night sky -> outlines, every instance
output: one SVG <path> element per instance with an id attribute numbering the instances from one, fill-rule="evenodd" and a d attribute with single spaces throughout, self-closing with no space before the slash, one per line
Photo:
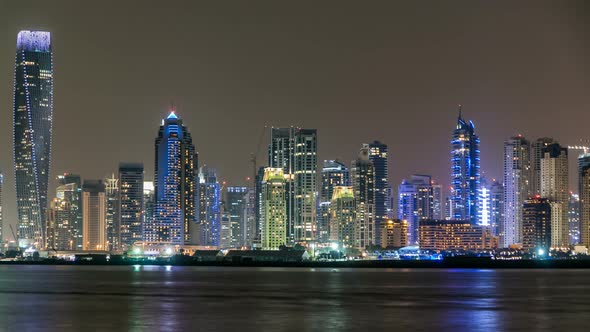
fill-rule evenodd
<path id="1" fill-rule="evenodd" d="M 255 150 L 263 126 L 300 126 L 318 129 L 319 160 L 339 158 L 349 164 L 364 141 L 381 140 L 390 146 L 390 180 L 393 186 L 413 173 L 431 174 L 445 185 L 449 184 L 450 136 L 456 122 L 457 104 L 462 104 L 465 117 L 473 120 L 481 140 L 482 169 L 489 178 L 502 177 L 502 140 L 519 132 L 531 139 L 549 135 L 570 146 L 590 137 L 590 4 L 586 1 L 386 1 L 380 2 L 308 1 L 225 1 L 221 2 L 173 1 L 0 1 L 0 167 L 5 173 L 4 195 L 5 222 L 16 222 L 12 146 L 12 108 L 14 55 L 18 30 L 30 29 L 51 31 L 54 55 L 54 122 L 51 178 L 66 171 L 80 174 L 86 179 L 101 178 L 117 171 L 119 161 L 144 161 L 147 181 L 153 177 L 154 141 L 160 122 L 172 100 L 192 134 L 202 162 L 216 168 L 220 177 L 231 185 L 242 185 L 251 172 L 249 154 Z M 576 186 L 574 151 L 570 160 L 572 191 Z M 266 138 L 260 150 L 259 160 L 266 160 Z M 54 179 L 48 197 L 54 197 Z"/>

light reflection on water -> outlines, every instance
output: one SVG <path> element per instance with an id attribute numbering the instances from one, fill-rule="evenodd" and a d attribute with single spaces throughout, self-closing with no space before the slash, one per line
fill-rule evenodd
<path id="1" fill-rule="evenodd" d="M 586 314 L 590 309 L 590 270 L 488 270 L 348 269 L 179 267 L 165 266 L 0 266 L 0 330 L 150 330 L 173 331 L 198 329 L 204 331 L 288 331 L 407 330 L 446 331 L 575 330 L 585 329 Z"/>

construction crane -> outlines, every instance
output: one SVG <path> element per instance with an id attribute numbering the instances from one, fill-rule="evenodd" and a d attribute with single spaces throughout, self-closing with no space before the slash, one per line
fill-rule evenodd
<path id="1" fill-rule="evenodd" d="M 253 168 L 252 173 L 253 177 L 252 178 L 253 188 L 255 185 L 255 181 L 257 174 L 258 170 L 257 169 L 257 157 L 260 151 L 265 133 L 267 129 L 267 126 L 264 126 L 261 131 L 259 137 L 255 152 L 251 153 L 250 158 L 251 163 Z"/>

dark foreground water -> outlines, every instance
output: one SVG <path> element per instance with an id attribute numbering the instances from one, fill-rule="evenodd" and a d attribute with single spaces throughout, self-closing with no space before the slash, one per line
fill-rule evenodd
<path id="1" fill-rule="evenodd" d="M 17 331 L 53 330 L 66 331 L 363 331 L 499 331 L 510 330 L 537 331 L 541 330 L 578 331 L 586 330 L 590 324 L 590 270 L 424 270 L 269 268 L 86 266 L 0 266 L 0 331 Z"/>

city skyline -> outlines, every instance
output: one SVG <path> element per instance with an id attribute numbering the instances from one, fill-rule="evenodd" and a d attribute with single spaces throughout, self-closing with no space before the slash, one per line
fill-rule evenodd
<path id="1" fill-rule="evenodd" d="M 2 116 L 0 131 L 3 144 L 0 153 L 0 167 L 5 175 L 4 192 L 4 220 L 15 225 L 14 178 L 10 171 L 12 160 L 10 108 L 12 83 L 11 65 L 14 61 L 14 38 L 20 28 L 45 29 L 53 33 L 55 69 L 55 134 L 48 200 L 55 191 L 55 175 L 69 172 L 80 174 L 85 179 L 101 178 L 116 171 L 119 161 L 144 162 L 146 179 L 151 181 L 153 152 L 151 141 L 154 127 L 167 112 L 167 105 L 172 98 L 179 106 L 179 110 L 192 132 L 202 162 L 217 169 L 220 177 L 232 185 L 243 185 L 250 174 L 249 153 L 255 151 L 259 133 L 263 126 L 295 125 L 318 130 L 318 164 L 325 159 L 340 159 L 346 163 L 355 158 L 359 144 L 379 140 L 389 146 L 390 185 L 395 188 L 403 179 L 415 173 L 432 175 L 435 180 L 448 186 L 448 136 L 456 115 L 456 104 L 463 103 L 465 115 L 474 121 L 481 140 L 482 172 L 489 178 L 501 179 L 503 141 L 520 132 L 532 140 L 546 136 L 553 137 L 564 145 L 577 145 L 580 138 L 586 138 L 584 129 L 571 129 L 563 123 L 576 118 L 571 124 L 588 122 L 589 116 L 583 112 L 587 103 L 580 88 L 585 85 L 583 68 L 575 84 L 575 64 L 559 64 L 559 54 L 545 55 L 546 62 L 553 59 L 555 80 L 560 79 L 556 69 L 566 69 L 573 81 L 562 88 L 551 84 L 519 93 L 525 100 L 509 93 L 507 88 L 493 85 L 493 73 L 484 70 L 479 78 L 462 73 L 463 79 L 448 91 L 434 75 L 420 76 L 431 80 L 410 81 L 398 98 L 386 97 L 391 88 L 398 87 L 404 75 L 394 78 L 378 74 L 381 69 L 390 74 L 401 68 L 393 63 L 385 62 L 354 73 L 358 81 L 373 88 L 347 91 L 361 86 L 339 85 L 323 71 L 314 73 L 313 67 L 326 64 L 329 52 L 313 58 L 307 52 L 302 59 L 309 62 L 303 73 L 308 79 L 321 81 L 327 89 L 314 85 L 303 87 L 295 71 L 298 67 L 294 59 L 281 52 L 269 55 L 275 65 L 288 70 L 277 89 L 266 91 L 279 77 L 268 72 L 273 67 L 260 63 L 251 64 L 236 76 L 218 70 L 224 65 L 234 69 L 233 59 L 224 58 L 206 75 L 202 73 L 208 62 L 197 56 L 198 67 L 191 67 L 189 72 L 203 79 L 184 86 L 181 79 L 167 87 L 173 77 L 162 72 L 167 57 L 162 57 L 149 72 L 165 82 L 148 87 L 128 74 L 141 68 L 129 57 L 123 57 L 119 64 L 110 61 L 109 68 L 101 67 L 100 56 L 113 57 L 119 50 L 98 50 L 97 45 L 116 45 L 134 48 L 143 46 L 142 35 L 134 35 L 138 40 L 124 39 L 133 31 L 118 35 L 113 31 L 79 31 L 89 33 L 95 54 L 88 54 L 89 41 L 66 29 L 69 23 L 59 23 L 56 9 L 47 9 L 48 17 L 25 24 L 4 18 L 4 13 L 17 14 L 19 5 L 3 3 L 0 17 L 7 26 L 0 34 L 0 41 L 5 46 L 0 60 Z M 519 73 L 530 79 L 536 67 L 523 60 L 524 54 L 517 53 L 514 59 L 500 58 L 500 63 L 510 66 L 521 66 Z M 362 63 L 369 59 L 355 53 L 355 57 L 340 56 L 341 62 L 327 69 L 339 73 L 347 64 Z M 104 85 L 112 83 L 116 89 L 115 72 L 125 84 L 139 86 L 124 93 L 117 93 Z M 571 153 L 569 190 L 577 191 L 576 170 L 576 153 Z M 424 125 L 429 135 L 422 136 L 419 142 L 407 142 L 408 133 Z M 385 117 L 386 121 L 372 121 L 364 125 L 354 121 L 354 114 Z M 246 47 L 242 44 L 224 43 L 221 48 L 206 51 L 205 59 L 211 59 L 225 47 Z M 160 41 L 177 30 L 158 25 L 156 39 Z M 247 80 L 255 68 L 265 69 L 254 88 Z M 461 66 L 442 54 L 442 66 L 467 70 L 469 65 Z M 380 34 L 370 29 L 360 33 L 382 37 L 392 33 L 394 23 Z M 286 47 L 294 47 L 302 42 L 270 39 Z M 85 55 L 91 55 L 97 66 L 82 66 Z M 375 53 L 382 61 L 394 48 Z M 555 108 L 568 115 L 554 121 Z M 107 137 L 110 131 L 122 133 L 124 139 Z M 201 32 L 185 18 L 181 23 Z M 429 88 L 419 90 L 417 83 L 427 84 Z M 333 32 L 332 28 L 324 26 L 322 33 Z M 474 50 L 480 53 L 489 48 L 480 46 Z M 231 102 L 220 101 L 222 96 L 230 96 Z M 586 51 L 581 43 L 575 54 Z M 181 61 L 184 57 L 170 56 L 170 60 Z M 122 149 L 114 146 L 121 141 L 126 142 Z M 349 116 L 350 120 L 336 118 L 341 114 Z M 527 108 L 524 115 L 512 113 Z M 135 120 L 134 129 L 125 124 Z M 244 139 L 223 139 L 237 135 Z M 253 54 L 246 55 L 244 60 L 252 60 Z M 156 15 L 141 11 L 144 17 Z M 285 28 L 294 27 L 288 19 Z M 473 87 L 472 79 L 481 80 Z M 451 33 L 445 40 L 453 42 Z M 520 100 L 510 104 L 511 97 Z M 426 105 L 421 99 L 432 99 Z M 538 114 L 549 116 L 544 121 Z M 341 135 L 343 130 L 354 135 Z M 319 25 L 319 16 L 312 21 Z M 257 50 L 267 49 L 259 44 Z M 265 160 L 261 152 L 258 160 Z M 477 87 L 488 87 L 480 92 Z"/>

